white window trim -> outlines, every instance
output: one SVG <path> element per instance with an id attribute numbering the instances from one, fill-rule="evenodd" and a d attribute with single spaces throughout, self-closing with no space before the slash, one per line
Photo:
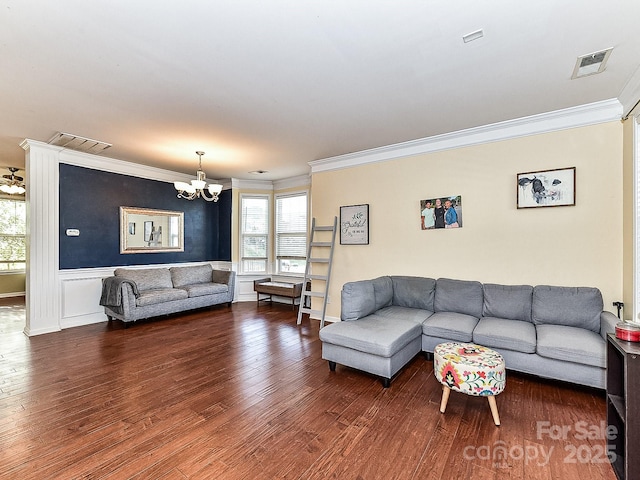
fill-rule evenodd
<path id="1" fill-rule="evenodd" d="M 258 194 L 244 193 L 240 195 L 239 241 L 239 274 L 244 275 L 260 275 L 269 274 L 271 267 L 271 235 L 272 230 L 271 201 L 271 195 L 267 194 Z M 267 241 L 266 246 L 267 256 L 265 259 L 265 271 L 254 271 L 248 272 L 244 271 L 244 240 L 245 234 L 243 230 L 244 225 L 243 216 L 243 201 L 248 198 L 261 199 L 267 199 L 267 232 L 265 236 Z M 250 236 L 256 236 L 255 234 Z"/>
<path id="2" fill-rule="evenodd" d="M 306 195 L 307 203 L 307 212 L 305 242 L 306 246 L 305 251 L 308 247 L 309 237 L 310 202 L 310 194 L 309 189 L 302 189 L 300 190 L 283 192 L 274 194 L 274 218 L 272 231 L 273 237 L 273 243 L 275 247 L 277 241 L 276 224 L 276 202 L 278 198 Z M 300 273 L 280 272 L 277 256 L 274 251 L 274 265 L 273 270 L 276 276 L 303 278 L 305 273 Z"/>

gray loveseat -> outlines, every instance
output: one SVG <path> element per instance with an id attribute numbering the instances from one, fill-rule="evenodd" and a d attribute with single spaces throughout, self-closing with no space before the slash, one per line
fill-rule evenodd
<path id="1" fill-rule="evenodd" d="M 118 268 L 114 271 L 114 276 L 103 279 L 102 293 L 100 302 L 109 320 L 116 318 L 126 323 L 142 319 L 225 303 L 230 306 L 233 300 L 235 284 L 235 272 L 212 269 L 210 264 L 165 268 L 146 268 L 142 269 Z"/>
<path id="2" fill-rule="evenodd" d="M 475 281 L 399 276 L 384 276 L 376 279 L 346 283 L 342 290 L 341 322 L 330 324 L 321 329 L 322 355 L 333 371 L 338 363 L 382 377 L 384 387 L 389 386 L 390 379 L 420 351 L 432 353 L 438 343 L 451 341 L 472 342 L 493 348 L 504 356 L 507 369 L 604 389 L 606 368 L 606 333 L 615 331 L 617 316 L 603 310 L 602 294 L 597 288 L 484 284 Z"/>

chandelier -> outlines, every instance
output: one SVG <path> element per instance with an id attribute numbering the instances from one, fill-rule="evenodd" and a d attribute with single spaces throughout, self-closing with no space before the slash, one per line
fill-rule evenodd
<path id="1" fill-rule="evenodd" d="M 15 195 L 13 194 L 21 195 L 25 193 L 23 178 L 14 174 L 20 169 L 13 167 L 7 167 L 11 174 L 9 175 L 3 175 L 0 180 L 3 182 L 0 186 L 0 191 L 10 195 Z"/>
<path id="2" fill-rule="evenodd" d="M 220 184 L 211 184 L 207 185 L 206 180 L 206 175 L 201 166 L 201 157 L 206 153 L 201 151 L 194 152 L 199 156 L 199 167 L 196 173 L 196 178 L 189 183 L 178 181 L 174 182 L 174 186 L 178 192 L 177 197 L 189 200 L 202 197 L 204 200 L 217 202 L 219 193 L 222 191 L 223 186 Z M 209 198 L 206 194 L 207 190 L 211 196 Z"/>

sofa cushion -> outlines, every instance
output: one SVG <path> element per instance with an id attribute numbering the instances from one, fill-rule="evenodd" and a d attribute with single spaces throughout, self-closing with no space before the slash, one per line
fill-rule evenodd
<path id="1" fill-rule="evenodd" d="M 581 328 L 559 325 L 537 325 L 537 352 L 540 356 L 554 359 L 606 368 L 606 343 L 598 333 Z"/>
<path id="2" fill-rule="evenodd" d="M 404 307 L 393 305 L 376 311 L 375 315 L 386 318 L 392 319 L 401 318 L 413 321 L 421 325 L 428 318 L 433 315 L 432 311 L 414 308 Z"/>
<path id="3" fill-rule="evenodd" d="M 483 316 L 531 322 L 532 302 L 533 287 L 529 285 L 513 285 L 483 284 L 484 301 L 483 306 Z"/>
<path id="4" fill-rule="evenodd" d="M 375 305 L 375 310 L 378 310 L 392 304 L 393 294 L 393 284 L 389 276 L 383 276 L 372 280 L 373 285 L 374 289 Z"/>
<path id="5" fill-rule="evenodd" d="M 114 272 L 115 276 L 126 278 L 135 282 L 140 292 L 148 290 L 165 288 L 170 290 L 173 286 L 169 269 L 163 268 L 139 269 L 116 268 Z"/>
<path id="6" fill-rule="evenodd" d="M 153 289 L 141 291 L 139 296 L 136 299 L 136 306 L 141 307 L 168 302 L 176 300 L 182 300 L 188 298 L 188 295 L 186 291 L 181 289 L 167 288 L 161 288 L 159 289 Z"/>
<path id="7" fill-rule="evenodd" d="M 341 319 L 345 321 L 353 320 L 364 317 L 385 306 L 390 305 L 393 294 L 391 279 L 388 277 L 381 277 L 371 280 L 366 280 L 344 283 L 341 293 Z"/>
<path id="8" fill-rule="evenodd" d="M 184 286 L 179 288 L 186 291 L 188 293 L 188 297 L 194 297 L 224 293 L 227 293 L 229 289 L 229 286 L 225 284 L 211 283 L 202 283 Z"/>
<path id="9" fill-rule="evenodd" d="M 433 312 L 434 308 L 435 280 L 431 278 L 406 276 L 391 276 L 393 287 L 393 297 L 392 304 L 397 306 L 415 308 Z"/>
<path id="10" fill-rule="evenodd" d="M 392 356 L 415 339 L 420 337 L 421 331 L 421 325 L 413 321 L 400 318 L 391 321 L 387 318 L 374 314 L 354 321 L 336 322 L 328 325 L 320 330 L 320 340 L 324 342 L 387 358 Z"/>
<path id="11" fill-rule="evenodd" d="M 482 283 L 475 281 L 458 280 L 443 278 L 439 278 L 436 282 L 434 305 L 434 312 L 454 312 L 469 315 L 478 318 L 482 317 L 483 301 L 483 296 Z"/>
<path id="12" fill-rule="evenodd" d="M 470 342 L 473 340 L 472 333 L 478 322 L 478 318 L 470 315 L 452 312 L 436 312 L 423 322 L 422 332 L 426 335 L 449 339 L 453 341 Z"/>
<path id="13" fill-rule="evenodd" d="M 232 276 L 232 271 L 224 270 L 212 269 L 212 279 L 213 283 L 225 284 L 229 284 Z"/>
<path id="14" fill-rule="evenodd" d="M 479 321 L 473 332 L 473 342 L 477 344 L 493 348 L 503 349 L 526 353 L 536 353 L 536 330 L 534 325 L 528 321 L 506 319 L 491 317 L 483 317 Z"/>
<path id="15" fill-rule="evenodd" d="M 541 285 L 534 288 L 533 292 L 532 315 L 533 321 L 536 325 L 549 324 L 579 327 L 596 332 L 600 331 L 600 316 L 603 309 L 603 301 L 601 293 L 597 288 L 583 287 L 562 287 Z"/>
<path id="16" fill-rule="evenodd" d="M 170 270 L 172 282 L 174 287 L 182 287 L 188 285 L 207 283 L 212 283 L 212 268 L 210 264 L 201 265 L 180 267 L 171 267 Z"/>

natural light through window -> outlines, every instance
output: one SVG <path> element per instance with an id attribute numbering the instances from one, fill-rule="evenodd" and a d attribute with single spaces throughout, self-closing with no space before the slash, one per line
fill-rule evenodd
<path id="1" fill-rule="evenodd" d="M 269 222 L 269 196 L 241 196 L 241 271 L 244 273 L 266 273 L 268 264 L 268 244 Z"/>
<path id="2" fill-rule="evenodd" d="M 26 211 L 25 202 L 21 200 L 0 199 L 0 271 L 25 270 L 26 254 L 25 238 L 26 228 Z"/>
<path id="3" fill-rule="evenodd" d="M 296 274 L 303 275 L 305 271 L 307 240 L 307 192 L 276 196 L 275 204 L 276 216 L 275 232 L 276 248 L 277 274 Z"/>

